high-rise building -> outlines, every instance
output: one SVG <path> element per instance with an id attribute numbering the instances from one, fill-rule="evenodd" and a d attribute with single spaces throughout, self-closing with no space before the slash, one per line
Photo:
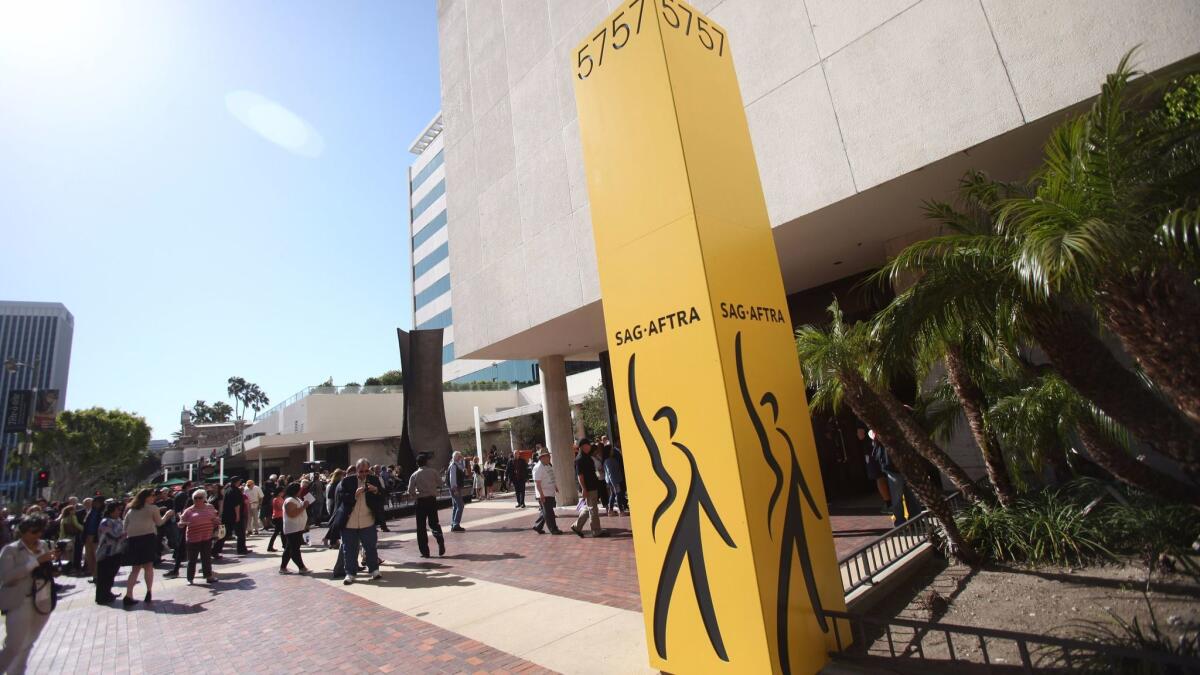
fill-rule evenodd
<path id="1" fill-rule="evenodd" d="M 443 328 L 443 377 L 445 381 L 463 383 L 484 380 L 519 382 L 529 382 L 537 379 L 534 361 L 459 360 L 455 358 L 453 312 L 451 297 L 446 185 L 443 158 L 442 116 L 439 112 L 409 147 L 416 158 L 409 171 L 412 278 L 414 314 L 413 326 L 419 329 Z"/>
<path id="2" fill-rule="evenodd" d="M 57 412 L 62 411 L 66 396 L 75 317 L 60 303 L 0 301 L 0 361 L 11 363 L 11 367 L 0 368 L 0 403 L 6 407 L 11 391 L 29 389 L 58 390 Z M 0 438 L 4 466 L 0 472 L 0 493 L 10 498 L 23 494 L 27 486 L 30 472 L 10 467 L 9 456 L 16 451 L 21 440 L 20 434 L 2 434 Z"/>

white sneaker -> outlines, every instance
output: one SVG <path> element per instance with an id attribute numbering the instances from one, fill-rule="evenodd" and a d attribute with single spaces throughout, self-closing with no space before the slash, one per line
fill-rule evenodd
<path id="1" fill-rule="evenodd" d="M 346 585 L 351 585 L 354 581 L 354 575 L 348 574 L 344 577 L 343 584 Z"/>
<path id="2" fill-rule="evenodd" d="M 370 579 L 373 580 L 380 580 L 382 577 L 381 571 L 377 570 L 375 572 L 371 574 Z"/>

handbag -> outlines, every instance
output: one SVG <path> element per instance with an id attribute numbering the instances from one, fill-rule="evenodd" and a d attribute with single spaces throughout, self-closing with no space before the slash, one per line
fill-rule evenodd
<path id="1" fill-rule="evenodd" d="M 224 539 L 226 536 L 226 528 L 223 523 L 219 524 L 216 530 L 216 539 Z"/>

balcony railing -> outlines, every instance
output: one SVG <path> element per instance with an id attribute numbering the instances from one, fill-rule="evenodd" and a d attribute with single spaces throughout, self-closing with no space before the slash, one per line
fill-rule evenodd
<path id="1" fill-rule="evenodd" d="M 399 385 L 345 386 L 334 386 L 318 385 L 316 386 L 308 386 L 267 410 L 256 415 L 255 421 L 260 421 L 311 395 L 345 395 L 378 394 L 392 394 L 403 393 L 403 387 Z"/>

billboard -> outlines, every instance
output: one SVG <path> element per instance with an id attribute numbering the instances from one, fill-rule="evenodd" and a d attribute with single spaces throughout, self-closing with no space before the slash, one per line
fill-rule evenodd
<path id="1" fill-rule="evenodd" d="M 37 390 L 36 404 L 31 428 L 36 431 L 47 431 L 55 428 L 57 414 L 59 409 L 60 392 L 56 389 Z"/>
<path id="2" fill-rule="evenodd" d="M 29 429 L 29 423 L 33 400 L 33 390 L 14 390 L 10 392 L 6 405 L 4 417 L 4 433 L 23 433 Z"/>

